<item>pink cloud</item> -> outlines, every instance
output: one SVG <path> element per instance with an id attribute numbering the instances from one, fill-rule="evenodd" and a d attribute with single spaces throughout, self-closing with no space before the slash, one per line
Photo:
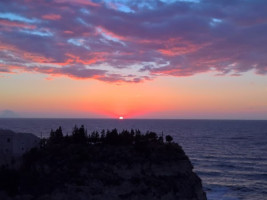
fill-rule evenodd
<path id="1" fill-rule="evenodd" d="M 34 29 L 37 27 L 34 25 L 28 24 L 19 22 L 11 21 L 4 19 L 0 19 L 0 26 L 5 27 L 21 28 L 30 29 Z"/>
<path id="2" fill-rule="evenodd" d="M 158 76 L 188 76 L 200 73 L 213 71 L 221 75 L 241 75 L 245 71 L 253 70 L 258 74 L 267 74 L 267 59 L 266 55 L 267 49 L 266 43 L 267 27 L 266 3 L 258 0 L 243 2 L 239 1 L 231 2 L 218 1 L 201 1 L 197 3 L 179 1 L 171 3 L 164 3 L 160 1 L 148 2 L 146 7 L 138 1 L 133 1 L 126 3 L 122 1 L 118 1 L 116 9 L 110 3 L 85 0 L 67 0 L 41 1 L 23 0 L 15 4 L 8 1 L 1 2 L 0 12 L 14 13 L 20 18 L 15 19 L 0 17 L 1 32 L 0 37 L 0 53 L 2 65 L 0 73 L 7 73 L 21 70 L 48 74 L 54 76 L 67 76 L 73 78 L 92 78 L 104 81 L 119 82 L 139 82 L 152 79 Z M 129 8 L 132 12 L 127 12 L 124 8 Z"/>
<path id="3" fill-rule="evenodd" d="M 57 14 L 47 14 L 42 16 L 43 19 L 52 20 L 60 20 L 61 18 L 61 16 Z"/>
<path id="4" fill-rule="evenodd" d="M 90 6 L 94 6 L 98 7 L 99 5 L 99 4 L 92 2 L 94 1 L 88 0 L 53 0 L 58 3 L 62 3 L 77 4 L 86 5 Z"/>

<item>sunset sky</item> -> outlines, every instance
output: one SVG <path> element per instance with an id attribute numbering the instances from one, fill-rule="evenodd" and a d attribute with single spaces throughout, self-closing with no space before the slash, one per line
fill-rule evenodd
<path id="1" fill-rule="evenodd" d="M 102 0 L 0 0 L 0 117 L 8 113 L 18 117 L 70 117 L 93 118 L 117 118 L 122 115 L 126 118 L 200 119 L 267 119 L 267 0 Z"/>

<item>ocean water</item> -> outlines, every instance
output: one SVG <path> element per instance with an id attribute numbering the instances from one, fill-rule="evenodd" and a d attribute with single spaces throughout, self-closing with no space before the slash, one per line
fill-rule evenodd
<path id="1" fill-rule="evenodd" d="M 262 200 L 267 199 L 267 121 L 243 121 L 221 120 L 137 120 L 95 119 L 0 119 L 0 128 L 13 130 L 17 132 L 28 132 L 33 133 L 38 136 L 47 137 L 51 129 L 55 129 L 62 125 L 64 133 L 70 134 L 74 125 L 85 125 L 88 131 L 116 128 L 120 130 L 125 129 L 139 129 L 143 131 L 151 130 L 165 135 L 169 134 L 173 136 L 175 141 L 180 144 L 194 165 L 194 170 L 201 178 L 209 200 Z"/>

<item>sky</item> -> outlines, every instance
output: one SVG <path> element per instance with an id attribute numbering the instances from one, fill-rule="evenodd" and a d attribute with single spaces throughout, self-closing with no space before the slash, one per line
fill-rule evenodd
<path id="1" fill-rule="evenodd" d="M 0 0 L 0 116 L 28 117 L 97 118 L 117 118 L 121 116 L 126 118 L 193 119 L 267 119 L 267 0 L 94 0 Z"/>

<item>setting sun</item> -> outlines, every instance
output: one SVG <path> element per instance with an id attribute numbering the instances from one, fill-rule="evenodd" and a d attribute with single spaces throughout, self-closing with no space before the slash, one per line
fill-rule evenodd
<path id="1" fill-rule="evenodd" d="M 119 119 L 122 120 L 125 118 L 122 116 L 120 116 Z"/>

